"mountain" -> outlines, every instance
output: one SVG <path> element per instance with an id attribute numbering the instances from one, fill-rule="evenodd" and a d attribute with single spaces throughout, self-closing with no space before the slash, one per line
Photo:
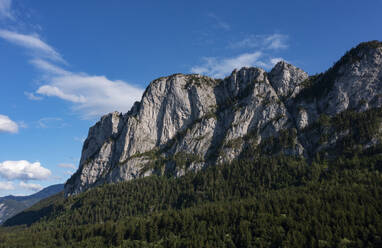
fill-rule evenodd
<path id="1" fill-rule="evenodd" d="M 361 44 L 348 52 L 326 72 L 311 76 L 290 64 L 281 61 L 269 72 L 256 68 L 241 68 L 222 80 L 212 79 L 204 76 L 178 74 L 153 81 L 139 102 L 126 114 L 112 113 L 103 117 L 96 125 L 90 128 L 88 137 L 84 144 L 79 171 L 65 184 L 65 191 L 47 198 L 7 220 L 0 229 L 0 247 L 232 247 L 382 247 L 382 147 L 381 138 L 382 108 L 380 99 L 382 88 L 382 42 L 373 41 Z"/>
<path id="2" fill-rule="evenodd" d="M 8 219 L 17 214 L 30 207 L 39 201 L 46 198 L 58 193 L 64 189 L 64 184 L 56 184 L 45 188 L 38 192 L 34 194 L 27 196 L 15 196 L 11 195 L 3 197 L 0 197 L 0 224 L 4 222 Z"/>
<path id="3" fill-rule="evenodd" d="M 373 41 L 360 44 L 348 52 L 326 72 L 312 76 L 286 62 L 279 62 L 269 73 L 259 68 L 244 68 L 233 71 L 231 75 L 222 80 L 194 74 L 189 75 L 177 74 L 157 79 L 150 83 L 140 102 L 136 102 L 130 111 L 125 114 L 115 112 L 104 116 L 90 130 L 83 147 L 79 170 L 65 183 L 65 196 L 74 195 L 101 184 L 120 182 L 153 175 L 165 175 L 179 177 L 190 171 L 198 171 L 209 166 L 231 162 L 248 154 L 267 154 L 271 156 L 279 154 L 304 158 L 311 161 L 315 158 L 330 159 L 356 147 L 361 150 L 373 148 L 380 143 L 380 129 L 378 123 L 369 128 L 346 122 L 349 117 L 357 115 L 361 118 L 368 118 L 372 121 L 380 118 L 380 108 L 382 104 L 382 42 Z M 339 120 L 344 122 L 340 125 L 336 124 Z"/>

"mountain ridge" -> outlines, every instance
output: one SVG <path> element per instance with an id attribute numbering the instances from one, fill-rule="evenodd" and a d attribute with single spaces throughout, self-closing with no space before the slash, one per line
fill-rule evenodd
<path id="1" fill-rule="evenodd" d="M 39 201 L 57 193 L 64 189 L 64 184 L 55 184 L 57 185 L 52 185 L 45 188 L 31 195 L 25 196 L 15 196 L 11 195 L 0 197 L 0 224 L 5 222 L 8 219 L 16 215 Z"/>
<path id="2" fill-rule="evenodd" d="M 335 65 L 322 74 L 310 76 L 298 68 L 285 62 L 279 62 L 269 73 L 259 68 L 244 68 L 234 71 L 224 79 L 215 79 L 195 74 L 176 74 L 154 80 L 146 89 L 140 102 L 135 103 L 131 110 L 125 114 L 115 112 L 104 116 L 91 128 L 83 147 L 79 170 L 65 183 L 65 196 L 79 193 L 100 184 L 124 181 L 156 174 L 163 175 L 182 176 L 188 171 L 197 171 L 207 166 L 229 162 L 240 157 L 248 149 L 269 151 L 269 140 L 287 134 L 291 142 L 278 150 L 274 150 L 269 154 L 283 154 L 293 156 L 301 156 L 309 159 L 317 155 L 331 157 L 325 153 L 348 135 L 332 129 L 324 131 L 336 138 L 321 144 L 321 134 L 308 128 L 325 116 L 334 116 L 349 110 L 361 112 L 382 106 L 382 42 L 373 41 L 361 44 L 347 52 Z M 379 140 L 374 137 L 365 143 L 377 144 Z"/>
<path id="3" fill-rule="evenodd" d="M 84 145 L 80 168 L 71 180 L 89 184 L 78 185 L 78 191 L 66 196 L 62 193 L 49 197 L 6 221 L 0 229 L 0 247 L 381 247 L 382 219 L 382 176 L 382 106 L 379 100 L 382 88 L 381 43 L 376 46 L 366 43 L 350 51 L 327 72 L 308 77 L 287 63 L 280 62 L 271 73 L 254 67 L 236 70 L 226 79 L 209 83 L 195 75 L 174 75 L 170 82 L 166 78 L 158 79 L 145 93 L 145 102 L 135 104 L 128 114 L 112 113 L 105 116 L 89 130 L 89 136 Z M 131 170 L 137 169 L 138 173 L 126 181 L 121 172 L 129 170 L 129 165 Z M 140 123 L 144 123 L 145 128 L 153 127 L 156 135 L 141 138 L 145 133 Z M 213 99 L 208 94 L 208 88 L 215 90 Z M 179 125 L 179 129 L 168 128 L 168 124 Z M 136 150 L 153 147 L 141 153 Z M 209 105 L 205 103 L 199 99 L 209 99 Z M 144 122 L 155 116 L 151 123 Z"/>

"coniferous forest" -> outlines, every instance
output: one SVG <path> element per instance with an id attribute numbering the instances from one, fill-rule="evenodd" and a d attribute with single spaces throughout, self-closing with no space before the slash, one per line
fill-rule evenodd
<path id="1" fill-rule="evenodd" d="M 159 0 L 137 1 L 68 0 L 62 1 L 0 0 L 0 186 L 0 248 L 382 248 L 382 0 L 366 1 L 199 1 Z"/>
<path id="2" fill-rule="evenodd" d="M 276 136 L 271 136 L 256 145 L 257 135 L 254 131 L 225 145 L 233 147 L 246 141 L 246 145 L 237 159 L 225 164 L 212 164 L 197 172 L 190 171 L 183 176 L 177 177 L 163 169 L 166 161 L 154 151 L 149 152 L 152 162 L 151 166 L 161 173 L 131 181 L 98 186 L 75 196 L 66 197 L 61 193 L 45 199 L 6 221 L 0 229 L 0 247 L 285 247 L 382 247 L 382 155 L 381 132 L 382 108 L 374 108 L 359 112 L 349 109 L 331 117 L 323 114 L 313 123 L 301 130 L 299 135 L 308 141 L 314 138 L 311 153 L 306 156 L 286 155 L 289 148 L 295 144 L 297 130 L 293 128 L 283 130 Z M 179 153 L 171 158 L 177 168 L 186 168 L 200 157 L 184 153 Z M 330 137 L 339 137 L 334 144 L 329 144 Z M 223 147 L 216 147 L 216 156 L 223 152 Z M 304 90 L 309 94 L 311 85 Z"/>

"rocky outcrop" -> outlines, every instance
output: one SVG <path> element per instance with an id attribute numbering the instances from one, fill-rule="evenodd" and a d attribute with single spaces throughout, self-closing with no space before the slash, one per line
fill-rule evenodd
<path id="1" fill-rule="evenodd" d="M 359 112 L 382 106 L 382 45 L 378 42 L 369 42 L 360 45 L 346 54 L 341 60 L 325 73 L 309 77 L 304 71 L 285 62 L 280 62 L 268 73 L 258 68 L 244 68 L 233 71 L 231 75 L 222 80 L 194 74 L 190 75 L 177 74 L 155 80 L 148 86 L 140 102 L 135 103 L 132 109 L 126 114 L 115 112 L 105 116 L 89 130 L 89 134 L 84 144 L 79 169 L 68 181 L 65 186 L 65 195 L 73 195 L 100 184 L 129 180 L 154 174 L 180 176 L 191 170 L 200 170 L 206 166 L 229 162 L 242 156 L 249 147 L 263 149 L 274 154 L 310 157 L 318 148 L 318 134 L 308 133 L 309 126 L 318 121 L 321 115 L 334 116 L 348 109 L 353 109 Z M 290 136 L 286 145 L 277 150 L 272 150 L 269 140 L 286 135 Z"/>
<path id="2" fill-rule="evenodd" d="M 274 67 L 269 74 L 269 78 L 271 82 L 273 87 L 280 98 L 287 101 L 292 99 L 301 91 L 303 87 L 301 83 L 308 78 L 308 74 L 300 69 L 295 67 L 294 66 L 283 61 L 277 63 Z"/>
<path id="3" fill-rule="evenodd" d="M 348 52 L 331 68 L 327 72 L 311 77 L 308 81 L 309 86 L 301 92 L 297 99 L 293 99 L 293 103 L 299 110 L 304 109 L 307 114 L 300 111 L 305 117 L 296 114 L 301 118 L 306 119 L 307 123 L 313 123 L 322 114 L 333 116 L 342 112 L 348 109 L 354 109 L 358 111 L 363 111 L 381 106 L 382 76 L 382 46 L 380 42 L 374 41 L 373 42 L 363 43 Z"/>

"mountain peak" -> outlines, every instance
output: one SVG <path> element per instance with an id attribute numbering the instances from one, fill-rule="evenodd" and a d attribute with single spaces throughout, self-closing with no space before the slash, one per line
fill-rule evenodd
<path id="1" fill-rule="evenodd" d="M 276 68 L 285 68 L 289 66 L 293 66 L 292 65 L 288 63 L 284 60 L 281 60 L 275 64 L 272 70 Z"/>
<path id="2" fill-rule="evenodd" d="M 269 74 L 269 79 L 271 84 L 274 88 L 278 96 L 283 99 L 296 96 L 302 88 L 300 83 L 308 78 L 308 74 L 302 70 L 284 61 L 279 61 L 274 67 Z"/>
<path id="3" fill-rule="evenodd" d="M 251 153 L 283 154 L 309 157 L 320 149 L 316 133 L 309 133 L 304 128 L 316 122 L 322 114 L 334 116 L 348 109 L 361 111 L 382 106 L 382 48 L 380 41 L 362 44 L 348 52 L 339 62 L 325 73 L 309 78 L 306 72 L 284 61 L 278 62 L 269 73 L 257 67 L 245 67 L 234 71 L 222 80 L 196 74 L 176 74 L 154 80 L 148 87 L 143 95 L 141 102 L 134 104 L 132 110 L 123 115 L 117 112 L 108 115 L 90 129 L 88 137 L 84 143 L 79 169 L 65 185 L 65 194 L 70 195 L 79 193 L 100 184 L 130 180 L 155 174 L 161 175 L 178 176 L 184 175 L 188 171 L 197 171 L 207 166 L 230 162 L 248 153 L 247 149 L 258 149 Z M 287 134 L 289 138 L 278 142 L 278 137 Z M 341 135 L 333 134 L 334 145 Z M 348 64 L 346 60 L 352 60 L 354 64 Z M 357 60 L 358 53 L 362 60 Z"/>
<path id="4" fill-rule="evenodd" d="M 382 47 L 382 42 L 377 40 L 372 40 L 374 41 L 363 42 L 358 45 L 354 48 L 349 51 L 353 51 L 368 50 L 373 49 L 371 50 L 381 49 Z"/>
<path id="5" fill-rule="evenodd" d="M 374 40 L 374 41 L 364 42 L 351 49 L 337 62 L 335 64 L 330 70 L 335 71 L 339 71 L 344 70 L 343 66 L 354 66 L 354 64 L 359 64 L 363 59 L 363 64 L 370 67 L 370 63 L 375 65 L 380 63 L 382 59 L 382 42 Z"/>

